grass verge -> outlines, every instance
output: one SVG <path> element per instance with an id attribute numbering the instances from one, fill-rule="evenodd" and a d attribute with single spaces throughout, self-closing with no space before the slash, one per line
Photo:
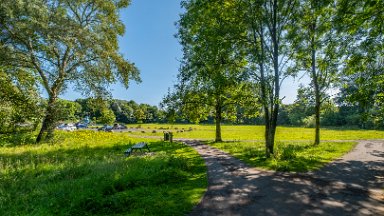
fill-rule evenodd
<path id="1" fill-rule="evenodd" d="M 224 142 L 222 143 L 207 143 L 216 148 L 220 149 L 253 166 L 271 170 L 282 171 L 302 172 L 316 170 L 323 166 L 324 164 L 334 160 L 353 149 L 357 142 L 324 142 L 315 147 L 311 144 L 302 142 L 276 142 L 274 156 L 270 158 L 265 158 L 265 147 L 263 142 Z"/>
<path id="2" fill-rule="evenodd" d="M 176 143 L 171 144 L 154 140 L 130 138 L 126 133 L 115 133 L 84 131 L 76 132 L 60 132 L 53 142 L 37 145 L 26 144 L 21 146 L 0 147 L 0 215 L 163 215 L 185 215 L 199 202 L 207 187 L 206 166 L 196 151 L 184 145 Z M 147 141 L 153 154 L 141 155 L 136 154 L 127 158 L 122 154 L 128 146 L 140 141 Z"/>

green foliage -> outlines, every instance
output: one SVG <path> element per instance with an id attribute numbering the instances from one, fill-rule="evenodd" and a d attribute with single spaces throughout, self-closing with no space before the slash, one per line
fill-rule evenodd
<path id="1" fill-rule="evenodd" d="M 34 84 L 34 78 L 24 71 L 13 71 L 13 74 L 6 74 L 4 69 L 0 66 L 0 133 L 9 132 L 13 132 L 24 129 L 33 130 L 39 122 L 42 116 L 42 102 L 38 92 L 37 88 Z"/>
<path id="2" fill-rule="evenodd" d="M 81 112 L 81 106 L 79 103 L 66 100 L 61 100 L 61 99 L 56 102 L 56 107 L 54 108 L 58 111 L 56 111 L 56 116 L 59 118 L 56 120 L 65 121 L 77 121 L 79 118 L 80 117 L 76 115 Z"/>
<path id="3" fill-rule="evenodd" d="M 36 138 L 35 134 L 30 132 L 16 132 L 18 133 L 0 134 L 0 148 L 3 147 L 7 147 L 20 146 L 27 145 L 33 143 Z"/>
<path id="4" fill-rule="evenodd" d="M 217 127 L 216 140 L 221 141 L 220 129 L 220 125 L 225 115 L 229 119 L 233 119 L 234 115 L 234 107 L 230 105 L 240 102 L 236 99 L 242 92 L 240 82 L 245 79 L 245 72 L 244 68 L 246 64 L 245 56 L 241 49 L 236 48 L 237 40 L 231 40 L 239 34 L 244 33 L 242 29 L 238 28 L 240 18 L 236 15 L 237 9 L 233 1 L 215 1 L 198 0 L 196 1 L 182 1 L 181 5 L 186 9 L 184 14 L 182 14 L 178 24 L 178 37 L 183 48 L 183 59 L 178 78 L 179 83 L 175 87 L 175 93 L 169 95 L 164 99 L 163 103 L 171 113 L 177 113 L 177 109 L 181 111 L 191 122 L 198 122 L 206 119 L 209 113 L 213 113 Z"/>
<path id="5" fill-rule="evenodd" d="M 143 123 L 143 121 L 145 118 L 145 113 L 143 109 L 138 108 L 138 109 L 135 110 L 134 114 L 135 118 L 140 122 L 138 123 Z"/>
<path id="6" fill-rule="evenodd" d="M 110 125 L 114 123 L 116 119 L 116 118 L 112 110 L 108 109 L 104 109 L 101 111 L 101 115 L 98 120 L 99 120 L 100 123 L 104 124 L 108 124 Z"/>
<path id="7" fill-rule="evenodd" d="M 0 60 L 1 65 L 10 65 L 10 70 L 17 69 L 22 69 L 39 78 L 35 80 L 40 82 L 50 96 L 58 96 L 65 88 L 68 81 L 77 84 L 77 90 L 91 90 L 97 93 L 102 93 L 104 84 L 120 79 L 126 87 L 130 79 L 139 80 L 138 72 L 134 65 L 125 60 L 118 52 L 118 37 L 124 33 L 124 26 L 120 20 L 118 11 L 128 5 L 129 0 L 109 1 L 46 1 L 40 0 L 26 1 L 22 0 L 16 2 L 7 0 L 2 2 L 0 9 L 2 16 L 0 24 L 3 30 L 0 34 L 1 41 L 5 44 L 0 49 L 2 56 Z"/>
<path id="8" fill-rule="evenodd" d="M 81 116 L 87 116 L 91 118 L 95 117 L 100 118 L 102 114 L 102 111 L 107 109 L 111 110 L 116 117 L 116 121 L 124 123 L 137 123 L 139 120 L 146 123 L 157 122 L 159 123 L 164 121 L 164 115 L 162 110 L 157 107 L 146 104 L 138 104 L 134 101 L 130 101 L 114 99 L 106 100 L 102 98 L 88 98 L 84 99 L 78 99 L 75 101 L 81 105 L 81 110 L 79 114 Z"/>
<path id="9" fill-rule="evenodd" d="M 85 131 L 77 132 L 58 132 L 54 142 L 38 145 L 27 145 L 16 147 L 0 147 L 0 193 L 0 215 L 123 215 L 185 215 L 199 202 L 207 186 L 206 169 L 203 161 L 195 150 L 178 143 L 165 143 L 152 140 L 134 139 L 123 133 L 110 133 Z M 139 141 L 147 141 L 151 150 L 150 154 L 135 153 L 127 159 L 122 153 L 130 146 Z"/>
<path id="10" fill-rule="evenodd" d="M 5 0 L 0 6 L 0 25 L 2 30 L 0 34 L 0 65 L 5 67 L 6 73 L 11 74 L 15 70 L 25 71 L 34 78 L 35 83 L 43 87 L 48 96 L 48 100 L 44 120 L 39 134 L 36 141 L 40 143 L 46 131 L 49 138 L 53 134 L 56 117 L 56 100 L 66 89 L 69 83 L 74 84 L 75 89 L 84 93 L 105 97 L 108 84 L 120 81 L 127 89 L 130 80 L 140 81 L 138 69 L 118 52 L 118 37 L 124 34 L 124 26 L 119 17 L 119 10 L 128 5 L 128 0 L 109 1 L 91 0 L 63 1 L 55 0 L 51 1 L 39 0 L 23 0 L 17 1 Z"/>
<path id="11" fill-rule="evenodd" d="M 343 33 L 343 39 L 344 43 L 342 47 L 345 53 L 345 64 L 343 68 L 343 82 L 341 87 L 341 91 L 344 97 L 343 105 L 357 105 L 359 108 L 359 113 L 361 117 L 361 127 L 368 128 L 373 124 L 376 127 L 383 127 L 383 117 L 382 113 L 383 107 L 383 101 L 382 92 L 384 92 L 383 72 L 384 66 L 384 54 L 383 56 L 384 44 L 383 24 L 384 14 L 382 11 L 384 5 L 384 1 L 380 0 L 373 0 L 361 1 L 353 0 L 349 1 L 341 0 L 337 4 L 338 10 L 337 14 L 339 31 Z"/>

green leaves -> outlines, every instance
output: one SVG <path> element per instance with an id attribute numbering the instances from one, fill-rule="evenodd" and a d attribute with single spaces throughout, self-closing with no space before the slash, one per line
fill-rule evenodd
<path id="1" fill-rule="evenodd" d="M 129 0 L 85 0 L 65 1 L 57 0 L 50 1 L 40 0 L 22 0 L 16 1 L 4 0 L 0 6 L 0 26 L 2 30 L 0 34 L 0 64 L 14 69 L 28 71 L 46 91 L 49 97 L 46 116 L 41 131 L 36 140 L 40 141 L 45 130 L 51 130 L 54 123 L 52 118 L 56 99 L 62 94 L 69 83 L 75 84 L 75 90 L 88 94 L 93 94 L 100 97 L 105 97 L 108 93 L 107 88 L 109 84 L 120 80 L 127 89 L 130 80 L 140 81 L 138 69 L 118 52 L 118 36 L 124 35 L 124 26 L 119 18 L 119 10 L 128 5 Z"/>
<path id="2" fill-rule="evenodd" d="M 36 72 L 48 93 L 58 94 L 65 82 L 72 81 L 84 85 L 78 90 L 100 93 L 100 88 L 111 82 L 119 80 L 127 87 L 130 80 L 140 81 L 139 72 L 133 64 L 123 58 L 118 52 L 117 36 L 124 34 L 124 26 L 119 19 L 118 12 L 123 6 L 127 6 L 130 1 L 92 1 L 88 0 L 68 1 L 51 1 L 35 0 L 33 1 L 5 1 L 0 7 L 2 31 L 0 37 L 2 44 L 0 51 L 4 56 L 0 61 L 1 65 L 7 65 L 19 68 L 29 69 Z"/>
<path id="3" fill-rule="evenodd" d="M 196 122 L 206 119 L 208 115 L 220 115 L 225 112 L 226 107 L 238 102 L 233 100 L 240 83 L 246 79 L 245 70 L 246 61 L 244 53 L 236 46 L 238 37 L 244 29 L 239 28 L 240 21 L 240 17 L 236 16 L 238 12 L 237 8 L 236 1 L 229 0 L 223 1 L 192 0 L 188 1 L 183 1 L 181 5 L 186 9 L 178 23 L 179 30 L 178 37 L 183 47 L 184 54 L 180 71 L 178 76 L 179 82 L 175 87 L 176 89 L 174 93 L 169 93 L 162 104 L 168 104 L 170 111 L 178 109 L 188 116 L 191 121 Z"/>
<path id="4" fill-rule="evenodd" d="M 0 67 L 0 120 L 1 118 L 0 127 L 0 133 L 7 132 L 12 132 L 16 130 L 16 124 L 26 124 L 34 125 L 40 121 L 42 109 L 41 104 L 41 100 L 38 94 L 37 88 L 34 84 L 34 79 L 25 71 L 12 70 L 9 74 L 5 73 L 6 69 Z"/>

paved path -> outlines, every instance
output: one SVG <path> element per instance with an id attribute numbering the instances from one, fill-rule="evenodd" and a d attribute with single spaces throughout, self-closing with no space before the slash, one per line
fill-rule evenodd
<path id="1" fill-rule="evenodd" d="M 240 161 L 221 151 L 196 141 L 183 141 L 189 145 L 195 148 L 204 159 L 208 169 L 208 178 L 209 184 L 208 189 L 200 204 L 196 206 L 190 215 L 229 215 L 233 216 L 240 215 L 361 215 L 384 215 L 384 141 L 360 141 L 355 149 L 341 158 L 316 172 L 300 174 L 286 173 L 259 170 L 248 166 Z"/>

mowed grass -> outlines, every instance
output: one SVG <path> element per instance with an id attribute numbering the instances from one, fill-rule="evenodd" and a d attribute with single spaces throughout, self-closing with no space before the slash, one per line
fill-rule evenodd
<path id="1" fill-rule="evenodd" d="M 128 133 L 116 133 L 84 131 L 76 132 L 60 132 L 53 142 L 38 145 L 28 144 L 20 146 L 7 145 L 4 138 L 0 150 L 0 215 L 123 215 L 185 215 L 199 202 L 205 191 L 207 186 L 206 168 L 203 161 L 196 151 L 180 143 L 166 143 L 155 140 L 135 138 L 130 137 Z M 148 142 L 152 153 L 148 154 L 137 153 L 127 158 L 122 154 L 129 146 L 142 141 Z"/>
<path id="2" fill-rule="evenodd" d="M 321 168 L 325 164 L 332 161 L 350 151 L 356 144 L 356 142 L 323 142 L 315 147 L 312 143 L 299 142 L 277 142 L 274 151 L 274 155 L 270 158 L 265 158 L 265 146 L 264 142 L 234 142 L 212 143 L 208 143 L 209 145 L 222 150 L 247 163 L 252 166 L 271 170 L 282 171 L 300 172 L 311 171 Z"/>
<path id="3" fill-rule="evenodd" d="M 202 140 L 214 140 L 215 136 L 215 125 L 200 125 L 186 124 L 182 125 L 178 124 L 173 125 L 169 124 L 143 124 L 139 125 L 135 124 L 131 124 L 127 127 L 133 129 L 130 133 L 137 136 L 155 136 L 159 138 L 163 136 L 163 131 L 172 131 L 175 138 L 204 139 Z M 375 139 L 384 139 L 384 130 L 356 130 L 334 129 L 321 128 L 321 140 L 329 141 L 340 140 L 352 140 Z M 231 125 L 222 125 L 222 138 L 226 141 L 242 141 L 246 140 L 251 141 L 264 141 L 264 126 L 253 126 Z M 278 141 L 312 141 L 314 138 L 315 132 L 314 128 L 289 127 L 277 126 L 276 139 Z"/>
<path id="4" fill-rule="evenodd" d="M 215 125 L 164 125 L 148 124 L 146 125 L 140 125 L 140 130 L 129 132 L 139 136 L 145 134 L 151 136 L 162 136 L 162 131 L 173 131 L 175 139 L 180 138 L 184 138 L 205 140 L 209 145 L 222 150 L 236 157 L 253 166 L 272 170 L 304 172 L 318 169 L 325 164 L 338 158 L 352 150 L 356 144 L 355 140 L 374 139 L 384 139 L 384 131 L 374 130 L 355 130 L 333 129 L 321 129 L 321 144 L 317 146 L 313 146 L 315 132 L 313 128 L 285 127 L 278 126 L 276 134 L 276 140 L 275 151 L 273 157 L 266 159 L 265 154 L 264 131 L 264 126 L 248 126 L 222 125 L 222 137 L 225 142 L 221 143 L 213 143 L 215 136 Z"/>

